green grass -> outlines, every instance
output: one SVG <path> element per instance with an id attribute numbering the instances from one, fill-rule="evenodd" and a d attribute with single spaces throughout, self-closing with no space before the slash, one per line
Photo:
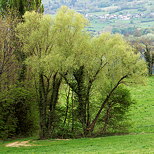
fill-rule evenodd
<path id="1" fill-rule="evenodd" d="M 130 135 L 116 136 L 103 137 L 97 138 L 87 138 L 67 140 L 38 140 L 31 138 L 10 141 L 0 142 L 0 154 L 6 154 L 10 153 L 14 154 L 18 153 L 27 154 L 33 154 L 44 153 L 42 154 L 50 153 L 54 154 L 55 153 L 59 154 L 64 153 L 72 153 L 76 154 L 81 153 L 97 153 L 112 154 L 116 153 L 127 154 L 145 154 L 154 153 L 154 76 L 149 78 L 147 85 L 143 86 L 138 86 L 131 89 L 132 97 L 136 100 L 136 104 L 131 107 L 130 115 L 132 126 L 130 129 Z M 31 140 L 30 143 L 34 146 L 26 147 L 5 147 L 6 143 L 11 143 L 17 141 L 23 141 L 25 140 Z"/>
<path id="2" fill-rule="evenodd" d="M 43 140 L 45 141 L 35 140 L 31 141 L 31 144 L 35 144 L 37 146 L 25 147 L 11 147 L 7 148 L 3 146 L 5 145 L 3 143 L 0 147 L 0 153 L 5 154 L 10 153 L 14 154 L 19 153 L 25 154 L 23 153 L 32 153 L 30 154 L 37 153 L 35 154 L 42 153 L 68 153 L 72 153 L 76 154 L 81 153 L 105 153 L 103 154 L 109 153 L 113 154 L 114 153 L 129 153 L 127 154 L 134 153 L 139 153 L 137 154 L 144 153 L 154 153 L 154 146 L 153 148 L 154 142 L 154 134 L 140 134 L 138 135 L 134 135 L 118 136 L 114 136 L 98 138 L 87 138 L 83 139 L 65 140 L 56 141 L 58 140 Z"/>
<path id="3" fill-rule="evenodd" d="M 137 102 L 132 108 L 131 112 L 130 112 L 132 124 L 133 124 L 133 128 L 129 131 L 131 132 L 140 133 L 147 133 L 151 132 L 154 133 L 154 76 L 152 77 L 150 77 L 146 86 L 140 86 L 132 88 L 131 89 L 132 96 L 136 101 Z"/>

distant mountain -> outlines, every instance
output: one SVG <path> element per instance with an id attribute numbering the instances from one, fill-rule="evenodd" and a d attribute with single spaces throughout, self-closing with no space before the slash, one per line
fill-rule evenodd
<path id="1" fill-rule="evenodd" d="M 154 28 L 154 0 L 42 0 L 45 9 L 45 13 L 51 14 L 55 13 L 57 9 L 63 5 L 65 5 L 83 14 L 90 20 L 92 25 L 88 29 L 95 32 L 102 31 L 108 31 L 124 33 L 127 32 L 131 32 L 133 33 L 134 28 L 137 29 L 149 29 Z"/>

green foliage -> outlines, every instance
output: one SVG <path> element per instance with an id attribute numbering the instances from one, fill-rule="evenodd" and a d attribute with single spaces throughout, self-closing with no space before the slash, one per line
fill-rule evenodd
<path id="1" fill-rule="evenodd" d="M 17 124 L 17 118 L 15 116 L 15 108 L 14 103 L 9 99 L 7 99 L 3 96 L 5 95 L 1 93 L 0 100 L 1 100 L 0 103 L 0 114 L 1 112 L 0 117 L 0 138 L 2 139 L 6 139 L 10 137 L 14 136 L 15 132 L 16 132 Z"/>
<path id="2" fill-rule="evenodd" d="M 33 97 L 35 97 L 32 92 L 31 92 L 25 88 L 21 87 L 13 86 L 7 91 L 1 92 L 0 103 L 0 109 L 1 113 L 0 118 L 1 128 L 0 138 L 6 139 L 12 137 L 21 135 L 22 136 L 28 136 L 32 135 L 37 132 L 38 126 L 38 111 L 35 101 Z"/>
<path id="3" fill-rule="evenodd" d="M 136 54 L 131 46 L 126 42 L 122 36 L 106 33 L 93 37 L 85 29 L 89 22 L 80 14 L 64 6 L 63 6 L 54 17 L 47 15 L 40 14 L 34 11 L 25 13 L 23 17 L 23 22 L 18 24 L 15 32 L 20 44 L 22 45 L 20 52 L 16 51 L 16 57 L 21 60 L 18 65 L 22 68 L 25 67 L 23 71 L 27 68 L 27 74 L 21 71 L 24 78 L 23 83 L 15 78 L 13 83 L 10 83 L 3 82 L 0 91 L 4 90 L 4 97 L 1 98 L 2 108 L 1 110 L 6 110 L 6 115 L 2 113 L 1 122 L 4 126 L 2 129 L 2 138 L 6 129 L 7 132 L 5 138 L 15 135 L 31 135 L 37 128 L 38 120 L 40 125 L 40 138 L 43 139 L 54 137 L 76 137 L 81 134 L 85 136 L 92 133 L 99 118 L 103 111 L 105 111 L 103 115 L 104 117 L 108 116 L 107 111 L 111 104 L 114 104 L 110 112 L 110 117 L 102 124 L 105 132 L 109 130 L 113 132 L 122 125 L 118 124 L 125 118 L 125 114 L 128 110 L 128 108 L 132 102 L 128 92 L 124 89 L 118 88 L 123 84 L 133 84 L 144 83 L 146 72 L 146 67 L 145 62 L 141 59 L 139 54 Z M 67 94 L 65 102 L 61 93 L 64 90 Z M 1 48 L 9 49 L 5 47 L 5 40 L 3 38 Z M 9 74 L 6 70 L 6 77 L 9 78 Z M 14 82 L 19 84 L 12 87 Z M 13 48 L 9 48 L 12 52 L 14 56 Z M 11 110 L 11 117 L 9 117 L 9 110 Z M 69 90 L 65 89 L 66 84 Z M 2 54 L 5 54 L 5 50 L 3 50 Z M 13 129 L 9 129 L 11 125 Z M 10 34 L 7 28 L 6 31 Z M 15 65 L 13 68 L 17 68 Z"/>
<path id="4" fill-rule="evenodd" d="M 15 10 L 22 16 L 26 11 L 30 11 L 35 10 L 38 12 L 43 12 L 43 5 L 41 4 L 41 0 L 32 0 L 30 1 L 26 0 L 1 0 L 0 5 L 0 10 L 2 14 L 7 12 L 9 9 L 13 11 L 15 11 Z"/>
<path id="5" fill-rule="evenodd" d="M 101 122 L 103 122 L 102 129 L 102 133 L 104 134 L 121 133 L 127 133 L 129 128 L 128 125 L 130 125 L 129 120 L 128 112 L 130 111 L 130 107 L 134 104 L 135 104 L 131 97 L 129 90 L 123 87 L 119 87 L 113 94 L 110 99 L 108 104 L 106 106 L 103 112 L 103 115 L 101 119 L 98 120 Z"/>
<path id="6" fill-rule="evenodd" d="M 58 98 L 60 94 L 60 86 L 62 79 L 64 80 L 63 85 L 67 84 L 76 99 L 75 109 L 69 109 L 68 114 L 74 111 L 77 111 L 77 116 L 75 119 L 75 124 L 80 124 L 83 130 L 83 135 L 89 134 L 88 130 L 92 132 L 100 114 L 106 106 L 110 104 L 110 100 L 113 96 L 114 101 L 121 103 L 118 109 L 116 105 L 112 112 L 116 118 L 115 122 L 121 120 L 126 111 L 128 106 L 133 102 L 129 100 L 128 93 L 124 90 L 119 91 L 114 97 L 114 93 L 121 84 L 136 84 L 144 82 L 146 74 L 146 67 L 145 62 L 141 59 L 139 54 L 136 54 L 130 45 L 119 35 L 113 35 L 106 33 L 92 38 L 89 33 L 85 29 L 88 23 L 88 22 L 82 15 L 71 10 L 64 6 L 58 11 L 56 16 L 52 17 L 34 12 L 26 12 L 24 16 L 24 22 L 19 24 L 16 29 L 17 35 L 23 45 L 22 51 L 23 50 L 27 57 L 26 62 L 35 76 L 35 82 L 36 84 L 40 111 L 40 126 L 42 134 L 41 138 L 47 138 L 46 134 L 55 130 L 58 136 L 61 132 L 63 117 L 60 113 L 59 108 L 61 107 L 58 103 Z M 67 123 L 64 128 L 70 127 L 74 124 L 70 119 L 73 117 L 67 117 Z M 122 97 L 120 97 L 119 93 L 123 94 L 125 97 L 120 101 L 116 101 Z M 55 122 L 54 119 L 60 119 L 58 126 Z M 110 120 L 110 125 L 114 122 Z M 56 127 L 60 127 L 60 129 L 56 129 Z M 122 103 L 126 105 L 124 107 Z M 77 133 L 80 133 L 79 129 Z"/>
<path id="7" fill-rule="evenodd" d="M 153 72 L 154 62 L 154 36 L 153 34 L 146 34 L 148 35 L 144 35 L 140 37 L 134 37 L 130 36 L 126 38 L 131 42 L 132 46 L 134 46 L 135 47 L 137 52 L 141 54 L 141 55 L 145 60 L 147 64 L 148 72 L 149 76 L 152 76 Z"/>
<path id="8" fill-rule="evenodd" d="M 131 120 L 132 129 L 130 131 L 131 135 L 110 136 L 94 138 L 88 138 L 64 140 L 51 139 L 49 140 L 39 140 L 32 138 L 21 139 L 15 140 L 10 141 L 0 142 L 0 145 L 1 153 L 26 153 L 24 152 L 30 153 L 34 152 L 35 153 L 51 153 L 51 151 L 55 151 L 52 153 L 124 153 L 128 154 L 133 153 L 152 153 L 154 150 L 153 146 L 154 142 L 154 138 L 153 131 L 154 133 L 153 125 L 154 113 L 153 115 L 154 97 L 154 87 L 153 89 L 154 83 L 154 77 L 152 76 L 153 77 L 149 77 L 147 85 L 130 87 L 129 89 L 131 93 L 131 94 L 136 101 L 136 103 L 131 107 L 131 111 L 128 113 L 132 115 L 129 117 Z M 5 147 L 6 144 L 11 143 L 18 141 L 20 142 L 27 140 L 31 140 L 30 143 L 34 146 L 24 147 L 12 147 L 14 148 L 9 147 Z"/>

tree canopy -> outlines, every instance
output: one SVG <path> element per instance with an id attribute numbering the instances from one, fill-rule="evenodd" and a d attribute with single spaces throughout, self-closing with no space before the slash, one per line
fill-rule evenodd
<path id="1" fill-rule="evenodd" d="M 26 0 L 1 0 L 0 3 L 0 10 L 3 14 L 4 13 L 8 11 L 8 9 L 19 12 L 21 16 L 27 11 L 36 10 L 38 12 L 43 12 L 43 6 L 41 2 L 41 0 L 30 0 L 32 1 Z"/>
<path id="2" fill-rule="evenodd" d="M 54 120 L 58 117 L 59 100 L 61 92 L 66 85 L 70 88 L 73 95 L 73 99 L 76 103 L 74 108 L 72 108 L 76 113 L 76 123 L 80 124 L 84 135 L 92 133 L 99 119 L 107 105 L 111 103 L 111 97 L 115 94 L 117 89 L 122 88 L 123 83 L 124 85 L 142 83 L 146 75 L 146 64 L 140 57 L 140 55 L 135 53 L 131 46 L 119 35 L 112 35 L 108 33 L 102 34 L 93 38 L 85 29 L 88 23 L 88 22 L 82 15 L 71 10 L 66 7 L 62 7 L 57 13 L 55 17 L 44 15 L 34 12 L 26 12 L 24 16 L 24 22 L 17 25 L 17 36 L 23 44 L 22 50 L 27 56 L 26 62 L 35 76 L 39 104 L 40 122 L 40 138 L 47 138 L 52 136 L 52 133 L 57 124 Z M 66 114 L 68 111 L 68 102 L 66 108 Z M 67 102 L 69 100 L 70 94 L 68 96 Z M 63 116 L 59 118 L 62 120 Z M 74 121 L 72 121 L 73 126 Z"/>

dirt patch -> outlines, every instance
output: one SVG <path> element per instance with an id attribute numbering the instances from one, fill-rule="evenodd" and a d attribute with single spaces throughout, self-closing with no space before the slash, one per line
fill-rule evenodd
<path id="1" fill-rule="evenodd" d="M 7 147 L 14 147 L 27 146 L 33 146 L 30 144 L 29 143 L 30 140 L 26 141 L 19 142 L 19 141 L 11 143 L 4 145 Z"/>

